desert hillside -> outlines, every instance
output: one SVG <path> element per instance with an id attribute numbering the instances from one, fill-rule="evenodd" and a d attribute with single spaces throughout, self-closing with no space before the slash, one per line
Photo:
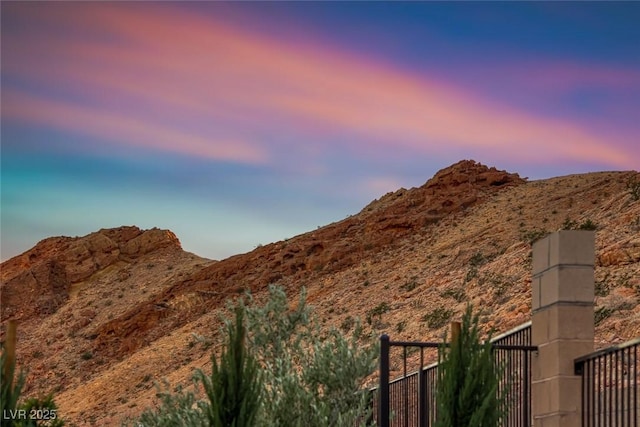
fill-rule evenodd
<path id="1" fill-rule="evenodd" d="M 468 301 L 483 309 L 483 328 L 504 331 L 530 319 L 531 242 L 548 232 L 564 228 L 596 227 L 596 337 L 598 348 L 640 335 L 640 190 L 631 184 L 640 182 L 639 172 L 600 172 L 533 181 L 471 161 L 462 161 L 439 172 L 422 186 L 386 194 L 350 217 L 287 240 L 258 247 L 253 251 L 218 261 L 207 260 L 182 250 L 178 238 L 169 230 L 142 230 L 133 226 L 100 230 L 83 237 L 54 237 L 41 241 L 32 249 L 1 264 L 2 320 L 18 320 L 18 364 L 29 369 L 26 395 L 54 392 L 62 414 L 74 425 L 116 425 L 124 417 L 137 414 L 153 403 L 156 391 L 153 383 L 167 379 L 172 385 L 188 383 L 192 369 L 209 365 L 210 348 L 195 337 L 216 345 L 219 316 L 226 300 L 250 291 L 260 300 L 270 283 L 280 284 L 293 296 L 304 286 L 323 324 L 349 331 L 358 317 L 368 331 L 408 340 L 439 340 L 448 321 L 460 315 Z"/>

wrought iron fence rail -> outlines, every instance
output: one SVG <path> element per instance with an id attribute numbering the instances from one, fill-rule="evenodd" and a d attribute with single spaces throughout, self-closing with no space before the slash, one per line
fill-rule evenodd
<path id="1" fill-rule="evenodd" d="M 585 363 L 586 362 L 609 354 L 618 352 L 624 349 L 640 345 L 640 336 L 624 343 L 608 347 L 580 357 L 575 359 L 574 362 L 575 374 L 580 375 L 582 374 L 581 370 Z"/>
<path id="2" fill-rule="evenodd" d="M 612 346 L 575 359 L 574 364 L 575 374 L 582 377 L 582 426 L 587 427 L 637 427 L 640 423 L 640 405 L 639 396 L 640 372 L 638 368 L 638 350 L 640 346 L 640 337 L 622 344 Z"/>

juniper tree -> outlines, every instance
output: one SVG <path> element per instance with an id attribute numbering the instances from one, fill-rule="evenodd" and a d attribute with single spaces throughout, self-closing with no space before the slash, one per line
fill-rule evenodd
<path id="1" fill-rule="evenodd" d="M 250 427 L 254 425 L 256 416 L 260 406 L 262 391 L 262 385 L 260 379 L 260 369 L 254 357 L 249 353 L 246 343 L 246 330 L 244 322 L 244 308 L 238 304 L 235 309 L 235 322 L 226 324 L 227 343 L 218 364 L 215 354 L 211 354 L 212 370 L 210 377 L 206 375 L 200 370 L 196 371 L 196 378 L 202 382 L 209 401 L 206 413 L 209 427 Z"/>
<path id="2" fill-rule="evenodd" d="M 2 424 L 9 426 L 16 425 L 12 420 L 4 419 L 5 415 L 17 409 L 22 388 L 25 382 L 25 374 L 21 370 L 17 377 L 15 377 L 15 362 L 6 360 L 9 359 L 3 347 L 3 351 L 0 357 L 0 382 L 1 394 L 0 407 L 2 418 L 3 416 Z"/>
<path id="3" fill-rule="evenodd" d="M 436 398 L 437 406 L 437 414 L 436 427 L 497 427 L 503 417 L 505 408 L 505 398 L 499 387 L 501 374 L 501 368 L 495 364 L 490 340 L 481 342 L 479 332 L 479 315 L 472 313 L 472 306 L 468 305 L 464 314 L 460 332 L 457 337 L 453 337 L 449 348 L 442 347 L 439 356 L 437 392 Z"/>

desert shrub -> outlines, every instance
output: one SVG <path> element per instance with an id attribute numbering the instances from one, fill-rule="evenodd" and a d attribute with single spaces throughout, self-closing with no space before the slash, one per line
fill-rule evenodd
<path id="1" fill-rule="evenodd" d="M 343 321 L 341 324 L 340 328 L 343 332 L 347 333 L 348 332 L 355 326 L 356 322 L 356 320 L 351 316 L 347 316 Z"/>
<path id="2" fill-rule="evenodd" d="M 468 305 L 462 320 L 461 330 L 458 336 L 453 339 L 449 348 L 441 348 L 439 355 L 438 377 L 436 401 L 437 405 L 437 412 L 436 427 L 443 427 L 457 426 L 462 427 L 489 427 L 498 426 L 504 414 L 506 397 L 498 390 L 502 371 L 495 364 L 490 341 L 481 342 L 479 334 L 479 316 L 472 313 L 472 306 Z"/>
<path id="3" fill-rule="evenodd" d="M 60 427 L 64 426 L 64 421 L 59 416 L 57 412 L 57 406 L 54 401 L 53 395 L 50 394 L 42 398 L 28 398 L 20 405 L 20 409 L 24 410 L 26 414 L 31 414 L 33 410 L 42 415 L 43 420 L 33 421 L 29 421 L 16 424 L 17 426 L 24 427 L 39 426 L 56 427 Z"/>
<path id="4" fill-rule="evenodd" d="M 158 391 L 156 395 L 161 401 L 155 409 L 148 409 L 143 412 L 138 419 L 132 422 L 128 421 L 122 424 L 126 425 L 152 427 L 170 427 L 185 426 L 202 427 L 206 426 L 206 416 L 207 406 L 205 402 L 201 400 L 197 400 L 192 392 L 183 391 L 182 387 L 177 387 L 176 392 L 172 393 L 169 388 L 167 383 L 165 383 L 163 392 L 158 385 Z"/>
<path id="5" fill-rule="evenodd" d="M 596 230 L 598 227 L 598 225 L 590 219 L 587 219 L 578 226 L 578 229 L 581 230 Z"/>
<path id="6" fill-rule="evenodd" d="M 411 279 L 401 286 L 401 290 L 402 289 L 408 292 L 414 290 L 418 285 L 417 279 L 416 277 L 412 277 Z"/>
<path id="7" fill-rule="evenodd" d="M 478 282 L 480 286 L 484 286 L 493 291 L 493 295 L 498 302 L 502 302 L 508 290 L 512 284 L 512 281 L 507 277 L 499 273 L 489 272 L 479 278 Z"/>
<path id="8" fill-rule="evenodd" d="M 16 378 L 15 366 L 15 362 L 8 363 L 6 353 L 3 348 L 2 354 L 0 356 L 0 413 L 2 417 L 0 425 L 10 427 L 34 427 L 41 426 L 60 427 L 64 425 L 64 422 L 57 413 L 57 407 L 51 394 L 43 398 L 29 398 L 21 402 L 21 396 L 26 378 L 26 373 L 21 369 Z M 39 411 L 47 420 L 34 420 L 17 416 L 19 411 L 25 411 L 20 414 L 30 414 L 32 410 Z"/>
<path id="9" fill-rule="evenodd" d="M 192 392 L 184 392 L 180 386 L 175 394 L 168 392 L 158 392 L 162 403 L 154 410 L 146 410 L 134 424 L 154 427 L 185 426 L 236 427 L 250 427 L 255 425 L 255 419 L 260 408 L 262 389 L 260 368 L 256 360 L 248 350 L 246 340 L 245 312 L 243 306 L 237 305 L 234 309 L 236 318 L 232 321 L 225 321 L 224 329 L 226 342 L 219 363 L 214 352 L 211 356 L 212 372 L 208 375 L 198 368 L 194 374 L 193 380 L 196 385 L 202 384 L 207 400 L 197 400 Z"/>
<path id="10" fill-rule="evenodd" d="M 572 220 L 568 217 L 566 217 L 560 229 L 563 230 L 573 230 L 577 229 L 578 225 L 578 223 L 576 221 Z"/>
<path id="11" fill-rule="evenodd" d="M 627 182 L 627 188 L 629 192 L 629 193 L 634 201 L 640 200 L 640 181 L 635 178 L 631 179 Z"/>
<path id="12" fill-rule="evenodd" d="M 599 325 L 605 320 L 612 315 L 614 311 L 612 308 L 606 307 L 599 307 L 595 310 L 594 315 L 594 322 L 595 326 Z"/>
<path id="13" fill-rule="evenodd" d="M 444 326 L 448 323 L 451 318 L 453 314 L 452 310 L 441 307 L 438 307 L 433 310 L 422 317 L 422 320 L 427 323 L 427 326 L 431 329 L 438 329 Z"/>
<path id="14" fill-rule="evenodd" d="M 451 298 L 458 302 L 461 302 L 467 299 L 467 296 L 464 288 L 460 287 L 456 288 L 451 288 L 447 289 L 442 292 L 441 292 L 440 296 L 444 298 Z"/>
<path id="15" fill-rule="evenodd" d="M 322 334 L 317 318 L 312 315 L 312 310 L 306 303 L 306 294 L 303 289 L 295 309 L 290 310 L 286 295 L 282 289 L 273 285 L 269 289 L 270 298 L 263 307 L 253 304 L 251 298 L 246 310 L 250 344 L 263 369 L 264 399 L 256 425 L 273 426 L 334 426 L 353 425 L 367 410 L 366 390 L 362 388 L 364 379 L 375 370 L 378 352 L 377 343 L 372 337 L 367 345 L 362 345 L 362 329 L 358 323 L 349 337 L 345 337 L 334 328 Z"/>
<path id="16" fill-rule="evenodd" d="M 478 251 L 473 254 L 469 261 L 469 265 L 477 267 L 480 266 L 486 263 L 488 260 L 482 253 Z"/>
<path id="17" fill-rule="evenodd" d="M 225 319 L 226 348 L 218 367 L 216 359 L 212 356 L 213 367 L 211 377 L 197 371 L 194 377 L 195 384 L 203 384 L 208 399 L 198 401 L 191 392 L 160 393 L 161 403 L 155 410 L 148 410 L 132 425 L 167 426 L 235 425 L 276 426 L 295 426 L 316 427 L 354 425 L 368 410 L 366 390 L 362 388 L 364 379 L 375 370 L 378 352 L 377 341 L 371 338 L 369 345 L 363 345 L 362 327 L 356 322 L 350 337 L 344 337 L 336 328 L 322 333 L 319 322 L 306 302 L 306 294 L 303 290 L 295 308 L 291 309 L 285 293 L 281 287 L 269 286 L 269 300 L 263 305 L 258 305 L 250 295 L 228 306 L 236 315 L 235 323 Z M 246 424 L 238 423 L 241 413 L 245 413 Z M 245 345 L 240 345 L 242 335 L 246 340 Z M 249 417 L 248 413 L 254 410 L 256 415 Z M 247 334 L 239 329 L 243 324 Z"/>
<path id="18" fill-rule="evenodd" d="M 534 230 L 525 231 L 522 233 L 521 238 L 522 240 L 530 245 L 543 238 L 549 234 L 549 232 L 545 230 L 539 229 L 532 229 Z"/>
<path id="19" fill-rule="evenodd" d="M 594 292 L 595 296 L 599 297 L 603 297 L 607 296 L 610 292 L 611 288 L 609 283 L 608 282 L 609 277 L 609 273 L 607 272 L 602 280 L 596 280 L 594 286 Z"/>
<path id="20" fill-rule="evenodd" d="M 562 230 L 596 230 L 598 227 L 598 225 L 590 219 L 587 219 L 580 224 L 577 222 L 568 218 L 566 218 L 561 227 Z"/>
<path id="21" fill-rule="evenodd" d="M 366 316 L 366 320 L 369 325 L 371 325 L 376 317 L 379 322 L 383 314 L 388 312 L 390 309 L 389 303 L 383 302 L 373 308 L 367 311 Z"/>
<path id="22" fill-rule="evenodd" d="M 476 266 L 472 265 L 466 274 L 464 279 L 463 284 L 465 284 L 469 282 L 475 278 L 478 277 L 478 270 Z"/>

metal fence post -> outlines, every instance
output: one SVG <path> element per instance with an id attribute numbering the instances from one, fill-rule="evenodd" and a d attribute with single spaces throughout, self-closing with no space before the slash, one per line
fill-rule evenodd
<path id="1" fill-rule="evenodd" d="M 378 422 L 380 427 L 389 427 L 389 384 L 390 378 L 389 360 L 390 340 L 388 335 L 384 334 L 380 337 L 380 360 L 379 379 L 380 383 L 379 388 L 379 418 Z"/>
<path id="2" fill-rule="evenodd" d="M 427 372 L 421 364 L 418 379 L 418 415 L 419 417 L 418 422 L 419 427 L 427 427 L 427 410 L 428 406 L 427 397 L 427 380 L 426 376 Z"/>

